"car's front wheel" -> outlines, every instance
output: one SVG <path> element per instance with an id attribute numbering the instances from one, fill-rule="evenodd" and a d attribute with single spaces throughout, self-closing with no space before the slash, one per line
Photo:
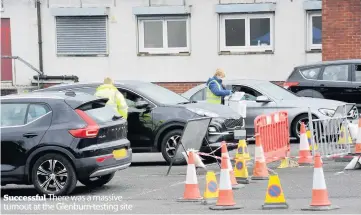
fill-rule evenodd
<path id="1" fill-rule="evenodd" d="M 301 124 L 304 123 L 307 131 L 308 128 L 309 130 L 309 121 L 308 114 L 301 114 L 301 115 L 295 118 L 292 123 L 291 127 L 291 131 L 293 136 L 296 137 L 298 142 L 300 141 L 300 134 Z M 312 116 L 313 119 L 315 119 L 315 116 Z"/>
<path id="2" fill-rule="evenodd" d="M 60 196 L 61 195 L 66 195 L 72 192 L 76 186 L 77 180 L 76 174 L 72 165 L 68 160 L 68 159 L 59 154 L 51 153 L 50 154 L 46 154 L 37 159 L 32 168 L 32 181 L 37 191 L 42 194 L 51 194 Z"/>
<path id="3" fill-rule="evenodd" d="M 161 145 L 161 151 L 164 158 L 168 164 L 171 163 L 172 158 L 176 155 L 176 147 L 178 143 L 179 145 L 183 131 L 180 129 L 174 129 L 176 130 L 172 130 L 165 134 L 162 140 Z M 173 162 L 173 164 L 178 165 L 185 164 L 186 162 L 186 160 L 183 156 L 178 158 Z M 180 148 L 177 150 L 179 151 L 182 149 Z"/>
<path id="4" fill-rule="evenodd" d="M 90 188 L 95 188 L 100 187 L 108 183 L 114 177 L 115 173 L 111 173 L 111 174 L 91 178 L 83 179 L 79 179 L 80 182 L 84 185 Z"/>

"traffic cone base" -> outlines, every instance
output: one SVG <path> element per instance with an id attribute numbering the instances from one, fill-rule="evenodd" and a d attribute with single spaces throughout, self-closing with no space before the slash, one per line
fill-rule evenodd
<path id="1" fill-rule="evenodd" d="M 253 176 L 250 178 L 253 180 L 267 180 L 269 179 L 269 175 L 267 167 L 265 162 L 261 163 L 256 161 L 255 163 L 255 167 L 253 172 Z"/>
<path id="2" fill-rule="evenodd" d="M 234 201 L 233 194 L 232 190 L 220 190 L 219 193 L 219 197 L 217 202 L 216 205 L 210 207 L 211 210 L 237 210 L 243 208 L 243 206 L 238 206 Z M 232 199 L 231 200 L 231 201 L 228 200 Z M 225 201 L 222 200 L 224 199 Z"/>
<path id="3" fill-rule="evenodd" d="M 208 199 L 203 199 L 202 202 L 203 205 L 212 205 L 216 204 L 217 200 L 217 198 L 206 198 Z"/>
<path id="4" fill-rule="evenodd" d="M 310 206 L 306 208 L 302 208 L 301 210 L 306 211 L 327 211 L 339 209 L 341 207 L 335 206 Z"/>
<path id="5" fill-rule="evenodd" d="M 290 206 L 286 203 L 273 203 L 271 204 L 267 203 L 263 205 L 262 204 L 262 209 L 264 210 L 279 209 L 288 209 L 289 207 Z"/>
<path id="6" fill-rule="evenodd" d="M 360 169 L 361 167 L 361 156 L 357 157 L 356 155 L 344 169 L 347 170 L 353 170 Z"/>
<path id="7" fill-rule="evenodd" d="M 237 178 L 237 183 L 242 184 L 250 184 L 250 179 L 248 178 Z"/>
<path id="8" fill-rule="evenodd" d="M 244 208 L 243 206 L 220 206 L 214 205 L 216 206 L 211 206 L 210 209 L 213 210 L 236 210 Z"/>

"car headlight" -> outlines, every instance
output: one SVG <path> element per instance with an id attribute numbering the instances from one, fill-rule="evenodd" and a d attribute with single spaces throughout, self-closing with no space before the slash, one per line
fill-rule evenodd
<path id="1" fill-rule="evenodd" d="M 327 116 L 332 117 L 334 115 L 335 111 L 336 110 L 330 109 L 323 108 L 319 109 L 319 112 L 324 115 Z"/>
<path id="2" fill-rule="evenodd" d="M 186 108 L 189 110 L 201 116 L 214 117 L 219 117 L 219 115 L 213 112 L 202 109 L 196 108 Z"/>
<path id="3" fill-rule="evenodd" d="M 217 129 L 215 127 L 211 126 L 208 128 L 209 133 L 210 132 L 217 132 Z"/>

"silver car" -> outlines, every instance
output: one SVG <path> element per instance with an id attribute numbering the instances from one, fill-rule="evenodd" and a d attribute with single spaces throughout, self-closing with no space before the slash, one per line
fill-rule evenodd
<path id="1" fill-rule="evenodd" d="M 237 92 L 244 92 L 245 94 L 243 98 L 246 102 L 247 106 L 245 125 L 247 133 L 247 137 L 254 137 L 254 119 L 259 115 L 272 113 L 272 112 L 284 110 L 288 112 L 289 116 L 289 124 L 291 137 L 295 138 L 299 141 L 301 121 L 308 125 L 308 108 L 310 108 L 313 115 L 313 117 L 320 119 L 331 118 L 337 107 L 346 103 L 338 101 L 323 99 L 300 97 L 281 87 L 268 81 L 256 80 L 247 80 L 243 79 L 241 80 L 224 81 L 224 84 L 227 89 L 231 89 Z M 193 88 L 181 95 L 193 101 L 205 102 L 206 98 L 206 86 L 204 83 Z M 351 116 L 353 118 L 357 117 L 358 113 L 356 109 L 355 115 Z"/>

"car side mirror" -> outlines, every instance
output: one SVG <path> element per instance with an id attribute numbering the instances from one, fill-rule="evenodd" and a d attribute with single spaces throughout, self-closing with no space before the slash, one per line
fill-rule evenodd
<path id="1" fill-rule="evenodd" d="M 149 103 L 145 101 L 138 101 L 135 103 L 135 107 L 138 109 L 144 109 L 149 107 Z"/>
<path id="2" fill-rule="evenodd" d="M 259 96 L 256 98 L 256 102 L 262 103 L 266 103 L 270 102 L 270 99 L 266 96 Z"/>

